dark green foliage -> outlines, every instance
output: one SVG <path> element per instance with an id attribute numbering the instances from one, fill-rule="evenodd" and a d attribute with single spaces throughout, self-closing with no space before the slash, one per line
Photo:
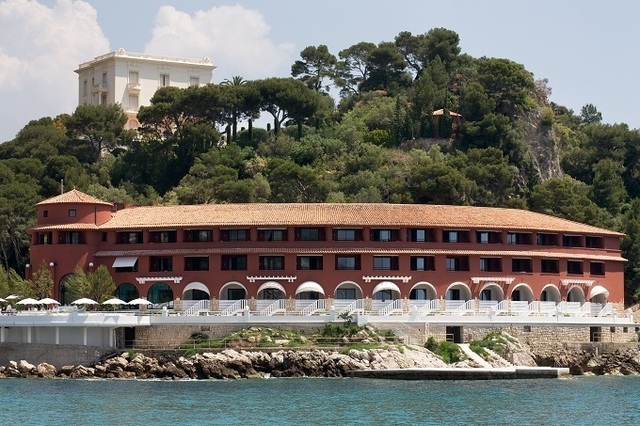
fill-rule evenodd
<path id="1" fill-rule="evenodd" d="M 446 341 L 438 342 L 431 336 L 427 341 L 424 346 L 427 349 L 440 357 L 445 363 L 449 364 L 458 362 L 464 359 L 464 355 L 461 350 L 459 346 L 455 343 Z"/>

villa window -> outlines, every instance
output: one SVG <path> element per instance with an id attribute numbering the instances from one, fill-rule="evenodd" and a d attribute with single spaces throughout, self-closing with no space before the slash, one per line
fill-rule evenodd
<path id="1" fill-rule="evenodd" d="M 284 256 L 260 256 L 259 261 L 259 270 L 284 270 Z"/>
<path id="2" fill-rule="evenodd" d="M 512 258 L 512 272 L 517 273 L 532 273 L 532 260 L 528 258 Z"/>
<path id="3" fill-rule="evenodd" d="M 361 270 L 360 257 L 359 255 L 344 256 L 340 255 L 336 257 L 336 270 Z"/>
<path id="4" fill-rule="evenodd" d="M 563 246 L 566 247 L 582 247 L 583 245 L 583 240 L 582 236 L 578 235 L 563 235 Z"/>
<path id="5" fill-rule="evenodd" d="M 373 270 L 398 270 L 398 256 L 373 256 Z"/>
<path id="6" fill-rule="evenodd" d="M 382 242 L 386 242 L 399 241 L 399 234 L 398 230 L 394 229 L 371 229 L 371 241 Z"/>
<path id="7" fill-rule="evenodd" d="M 507 244 L 521 245 L 530 244 L 532 243 L 532 233 L 514 232 L 507 232 Z"/>
<path id="8" fill-rule="evenodd" d="M 247 270 L 247 255 L 223 255 L 221 258 L 221 270 L 229 271 L 238 270 Z"/>
<path id="9" fill-rule="evenodd" d="M 593 275 L 604 276 L 605 274 L 605 263 L 603 262 L 592 261 L 591 263 L 590 261 L 590 274 Z"/>
<path id="10" fill-rule="evenodd" d="M 407 237 L 408 241 L 413 242 L 432 242 L 436 241 L 434 229 L 424 228 L 412 228 L 408 229 L 408 233 Z"/>
<path id="11" fill-rule="evenodd" d="M 160 82 L 160 87 L 165 87 L 170 86 L 170 75 L 168 74 L 160 74 L 160 79 L 159 84 Z"/>
<path id="12" fill-rule="evenodd" d="M 568 260 L 567 263 L 567 272 L 568 274 L 581 275 L 583 274 L 583 262 L 578 260 Z"/>
<path id="13" fill-rule="evenodd" d="M 169 272 L 173 270 L 172 265 L 172 257 L 167 257 L 153 256 L 148 259 L 150 264 L 149 269 L 150 272 Z"/>
<path id="14" fill-rule="evenodd" d="M 200 81 L 199 77 L 190 77 L 190 81 L 189 85 L 193 87 L 193 86 L 197 86 L 196 87 L 200 85 Z"/>
<path id="15" fill-rule="evenodd" d="M 61 233 L 60 238 L 60 243 L 63 244 L 84 244 L 84 237 L 82 233 L 77 231 L 67 231 L 69 232 L 65 232 Z"/>
<path id="16" fill-rule="evenodd" d="M 325 241 L 325 228 L 312 227 L 314 228 L 295 228 L 295 241 Z"/>
<path id="17" fill-rule="evenodd" d="M 410 269 L 413 271 L 435 271 L 435 256 L 411 256 L 410 261 Z"/>
<path id="18" fill-rule="evenodd" d="M 220 240 L 224 242 L 244 242 L 249 241 L 249 229 L 221 229 L 220 232 Z"/>
<path id="19" fill-rule="evenodd" d="M 162 231 L 149 231 L 149 243 L 175 243 L 177 240 L 177 232 L 174 230 L 166 230 Z"/>
<path id="20" fill-rule="evenodd" d="M 549 273 L 558 274 L 559 272 L 559 260 L 555 259 L 541 259 L 541 273 Z"/>
<path id="21" fill-rule="evenodd" d="M 259 229 L 258 232 L 258 241 L 288 241 L 287 231 L 286 229 Z"/>
<path id="22" fill-rule="evenodd" d="M 362 229 L 333 229 L 333 241 L 362 241 Z"/>
<path id="23" fill-rule="evenodd" d="M 469 271 L 469 261 L 467 256 L 447 256 L 446 261 L 446 271 Z"/>
<path id="24" fill-rule="evenodd" d="M 297 263 L 296 268 L 298 270 L 323 270 L 323 256 L 314 256 L 306 255 L 304 256 L 297 256 L 296 263 Z"/>
<path id="25" fill-rule="evenodd" d="M 143 231 L 131 231 L 129 232 L 118 232 L 116 240 L 117 244 L 138 244 L 143 242 Z"/>
<path id="26" fill-rule="evenodd" d="M 212 230 L 184 230 L 184 242 L 212 242 Z"/>
<path id="27" fill-rule="evenodd" d="M 482 244 L 496 244 L 501 243 L 501 233 L 497 231 L 476 231 L 476 242 Z"/>
<path id="28" fill-rule="evenodd" d="M 603 237 L 593 236 L 586 236 L 585 239 L 585 246 L 588 248 L 604 248 L 604 241 Z"/>
<path id="29" fill-rule="evenodd" d="M 47 232 L 43 233 L 38 233 L 38 244 L 43 245 L 47 245 L 52 243 L 52 233 L 50 232 Z"/>
<path id="30" fill-rule="evenodd" d="M 537 233 L 536 236 L 537 245 L 544 246 L 557 246 L 558 244 L 558 234 L 542 233 Z"/>
<path id="31" fill-rule="evenodd" d="M 209 271 L 209 256 L 189 256 L 184 258 L 185 264 L 184 271 Z"/>
<path id="32" fill-rule="evenodd" d="M 443 242 L 452 243 L 469 242 L 469 231 L 449 230 L 443 230 Z"/>
<path id="33" fill-rule="evenodd" d="M 480 272 L 501 272 L 502 270 L 501 262 L 501 258 L 480 258 Z"/>

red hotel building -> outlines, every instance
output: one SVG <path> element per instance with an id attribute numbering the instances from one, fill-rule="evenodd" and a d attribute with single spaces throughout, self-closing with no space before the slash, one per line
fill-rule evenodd
<path id="1" fill-rule="evenodd" d="M 117 209 L 113 205 L 76 190 L 37 203 L 37 225 L 31 229 L 31 273 L 44 262 L 49 267 L 55 282 L 54 297 L 67 304 L 64 288 L 65 279 L 79 266 L 90 272 L 100 265 L 106 265 L 117 285 L 116 295 L 126 301 L 141 296 L 159 304 L 175 300 L 304 299 L 414 299 L 555 301 L 613 303 L 623 305 L 623 259 L 620 252 L 620 233 L 528 211 L 500 208 L 402 204 L 224 204 L 135 207 Z"/>

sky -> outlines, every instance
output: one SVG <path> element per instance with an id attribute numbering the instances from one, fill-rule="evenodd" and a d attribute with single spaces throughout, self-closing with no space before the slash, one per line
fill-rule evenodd
<path id="1" fill-rule="evenodd" d="M 313 2 L 302 0 L 0 0 L 0 142 L 10 140 L 31 120 L 75 111 L 78 100 L 78 77 L 74 71 L 79 64 L 120 48 L 133 52 L 211 59 L 215 66 L 213 82 L 217 83 L 237 75 L 247 80 L 290 76 L 291 66 L 305 47 L 326 44 L 333 55 L 361 41 L 377 43 L 391 41 L 403 30 L 422 35 L 433 28 L 443 27 L 459 33 L 461 52 L 476 57 L 506 58 L 522 64 L 538 79 L 547 78 L 552 91 L 551 100 L 579 112 L 586 103 L 594 104 L 608 123 L 626 123 L 633 129 L 640 128 L 640 116 L 636 102 L 640 97 L 640 84 L 637 77 L 640 61 L 635 44 L 640 38 L 640 2 L 633 0 L 459 0 L 453 2 L 426 0 L 325 0 Z"/>

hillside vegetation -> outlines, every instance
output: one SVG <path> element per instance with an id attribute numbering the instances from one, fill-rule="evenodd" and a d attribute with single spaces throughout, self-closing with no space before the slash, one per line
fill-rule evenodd
<path id="1" fill-rule="evenodd" d="M 10 141 L 0 145 L 0 257 L 5 270 L 24 271 L 30 242 L 25 230 L 35 223 L 34 203 L 74 188 L 111 202 L 144 205 L 246 202 L 385 202 L 501 206 L 529 209 L 626 233 L 622 253 L 629 261 L 626 266 L 626 291 L 628 304 L 639 296 L 640 222 L 640 133 L 624 124 L 604 124 L 595 105 L 585 105 L 578 113 L 550 101 L 551 89 L 545 79 L 537 79 L 522 65 L 507 59 L 468 56 L 460 51 L 458 34 L 440 27 L 416 36 L 404 31 L 388 42 L 355 44 L 333 55 L 324 45 L 306 47 L 292 66 L 292 77 L 245 81 L 240 75 L 222 83 L 184 89 L 165 87 L 155 93 L 151 106 L 139 108 L 140 132 L 122 130 L 127 118 L 120 106 L 79 106 L 73 114 L 33 119 Z M 267 117 L 273 122 L 265 129 L 251 126 L 252 118 Z M 16 277 L 5 271 L 0 277 L 0 287 L 8 287 Z"/>

